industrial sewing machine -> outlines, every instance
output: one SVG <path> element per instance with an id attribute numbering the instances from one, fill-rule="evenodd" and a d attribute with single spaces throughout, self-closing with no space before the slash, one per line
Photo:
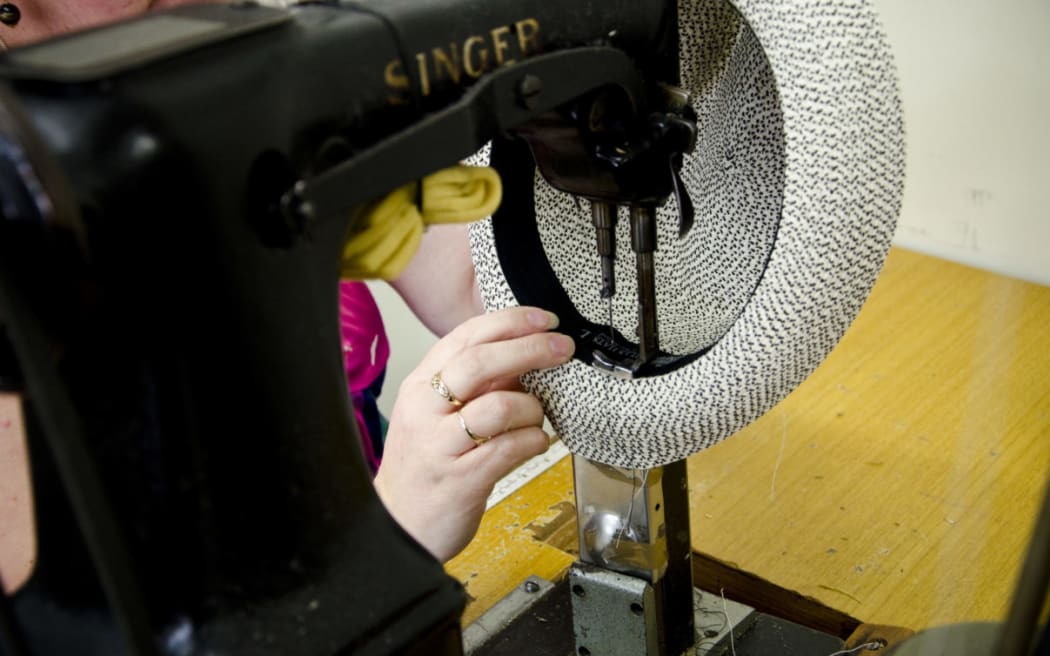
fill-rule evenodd
<path id="1" fill-rule="evenodd" d="M 674 197 L 682 234 L 690 230 L 693 210 L 677 170 L 697 136 L 696 120 L 677 81 L 676 5 L 662 0 L 551 3 L 516 0 L 447 0 L 443 2 L 315 2 L 280 11 L 245 2 L 160 12 L 10 53 L 0 63 L 0 321 L 18 367 L 25 398 L 39 541 L 38 565 L 28 584 L 0 608 L 0 654 L 406 654 L 461 653 L 462 588 L 392 522 L 375 497 L 360 453 L 338 356 L 336 285 L 341 248 L 357 205 L 474 153 L 489 141 L 504 173 L 538 167 L 550 185 L 591 201 L 604 298 L 614 296 L 616 206 L 629 205 L 639 291 L 637 341 L 578 342 L 577 357 L 615 377 L 641 376 L 661 355 L 654 294 L 654 208 Z M 576 457 L 581 559 L 569 577 L 574 590 L 575 653 L 681 654 L 694 643 L 693 600 L 684 463 L 632 473 Z"/>
<path id="2" fill-rule="evenodd" d="M 10 53 L 2 63 L 3 222 L 0 226 L 4 324 L 23 379 L 39 538 L 37 571 L 4 610 L 10 656 L 25 653 L 324 653 L 460 653 L 461 588 L 393 523 L 377 502 L 359 452 L 338 359 L 336 288 L 339 253 L 355 206 L 471 154 L 490 140 L 526 139 L 543 171 L 558 188 L 592 199 L 607 280 L 603 294 L 612 296 L 610 234 L 616 204 L 630 204 L 642 283 L 639 353 L 628 359 L 579 348 L 616 375 L 632 375 L 659 352 L 652 292 L 653 208 L 677 192 L 688 231 L 689 204 L 676 178 L 676 163 L 696 136 L 686 97 L 676 92 L 675 9 L 668 2 L 485 2 L 306 3 L 287 12 L 246 2 L 159 13 Z M 649 586 L 649 623 L 667 628 L 645 638 L 668 654 L 682 652 L 692 639 L 692 598 L 684 498 L 665 491 L 680 531 L 668 547 L 686 558 L 627 559 L 622 566 Z M 633 540 L 649 541 L 649 507 L 631 516 Z M 650 478 L 649 492 L 676 480 L 685 466 Z M 616 567 L 604 544 L 595 546 L 593 564 Z"/>

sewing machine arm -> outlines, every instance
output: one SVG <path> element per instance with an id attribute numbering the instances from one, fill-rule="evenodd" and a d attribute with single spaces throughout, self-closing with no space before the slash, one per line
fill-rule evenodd
<path id="1" fill-rule="evenodd" d="M 37 569 L 9 604 L 21 637 L 38 653 L 436 653 L 457 653 L 462 589 L 386 515 L 374 494 L 363 459 L 341 368 L 336 285 L 341 249 L 355 205 L 468 155 L 490 138 L 542 122 L 579 140 L 595 105 L 617 108 L 561 180 L 567 191 L 604 179 L 624 201 L 651 201 L 672 191 L 673 182 L 630 173 L 645 157 L 601 158 L 610 142 L 635 147 L 661 97 L 659 84 L 674 82 L 674 11 L 665 1 L 548 2 L 458 0 L 441 3 L 317 3 L 282 12 L 244 3 L 181 8 L 16 50 L 0 59 L 0 315 L 23 382 L 39 541 Z"/>

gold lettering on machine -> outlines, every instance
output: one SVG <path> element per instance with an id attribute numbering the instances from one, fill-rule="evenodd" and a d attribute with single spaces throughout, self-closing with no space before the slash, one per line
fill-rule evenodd
<path id="1" fill-rule="evenodd" d="M 493 28 L 482 34 L 471 35 L 462 40 L 434 47 L 429 50 L 415 53 L 412 64 L 418 77 L 420 87 L 419 92 L 423 97 L 430 95 L 435 83 L 447 80 L 456 85 L 463 83 L 464 79 L 474 80 L 490 70 L 525 58 L 539 51 L 538 38 L 540 26 L 536 18 L 526 18 L 509 25 L 503 25 Z M 411 82 L 400 59 L 394 59 L 385 66 L 384 78 L 391 92 L 388 97 L 391 104 L 404 104 L 409 102 L 411 97 L 410 88 Z"/>

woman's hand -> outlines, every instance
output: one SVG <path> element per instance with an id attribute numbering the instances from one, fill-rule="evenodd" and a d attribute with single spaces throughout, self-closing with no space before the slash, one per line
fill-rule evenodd
<path id="1" fill-rule="evenodd" d="M 557 317 L 539 308 L 519 307 L 469 319 L 440 340 L 402 384 L 392 412 L 382 463 L 375 479 L 376 491 L 394 518 L 438 559 L 444 562 L 462 550 L 475 534 L 494 484 L 524 461 L 547 450 L 550 438 L 542 429 L 544 414 L 537 399 L 521 390 L 517 378 L 527 371 L 552 367 L 570 360 L 575 346 L 569 336 L 548 332 L 557 326 Z"/>

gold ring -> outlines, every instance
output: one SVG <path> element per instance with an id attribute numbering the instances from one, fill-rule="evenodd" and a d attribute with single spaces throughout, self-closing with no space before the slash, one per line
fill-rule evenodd
<path id="1" fill-rule="evenodd" d="M 469 438 L 473 441 L 476 446 L 480 446 L 485 443 L 491 440 L 491 436 L 486 437 L 477 435 L 469 429 L 462 415 L 458 410 L 456 412 L 459 422 L 463 430 Z"/>
<path id="2" fill-rule="evenodd" d="M 463 403 L 454 395 L 442 379 L 439 371 L 433 375 L 431 382 L 431 386 L 434 391 L 444 399 L 455 407 L 462 407 Z"/>

